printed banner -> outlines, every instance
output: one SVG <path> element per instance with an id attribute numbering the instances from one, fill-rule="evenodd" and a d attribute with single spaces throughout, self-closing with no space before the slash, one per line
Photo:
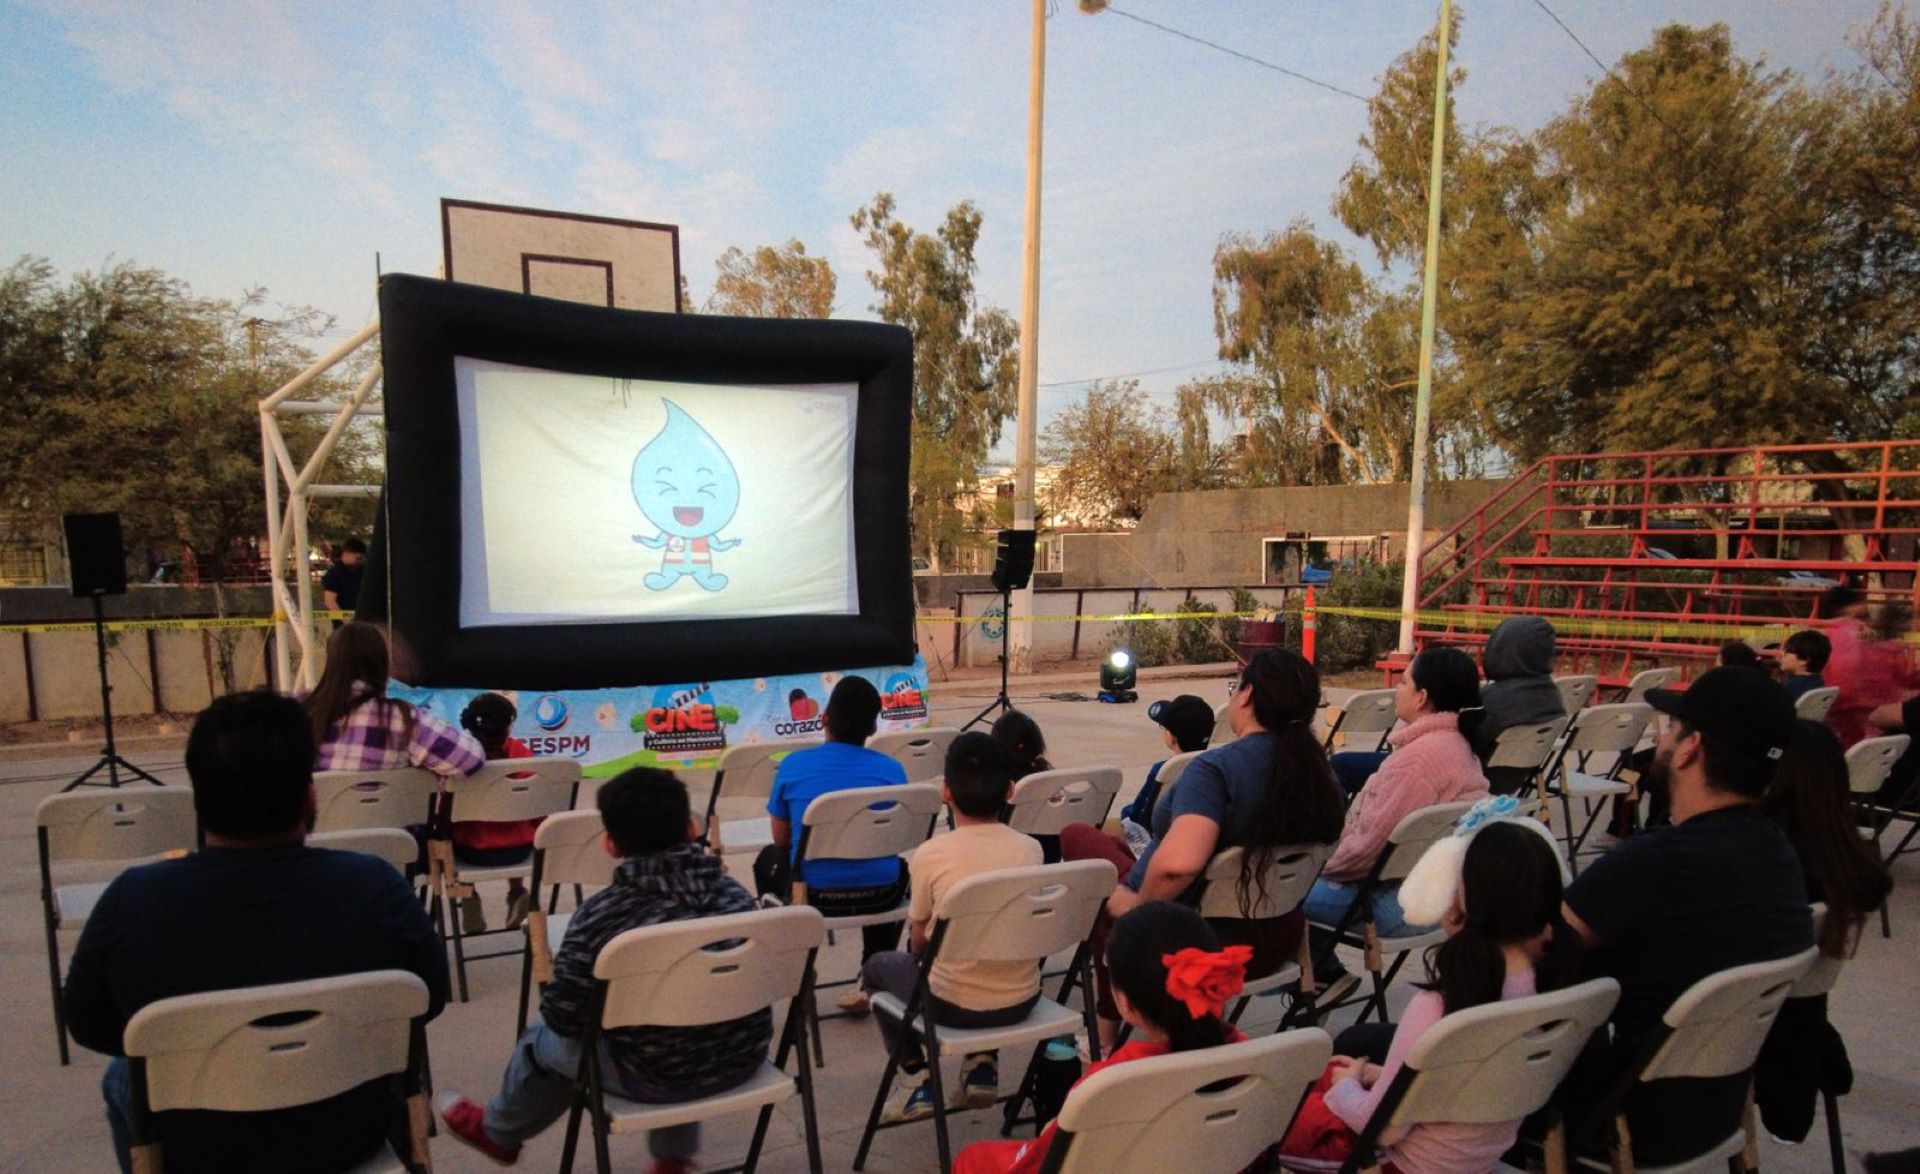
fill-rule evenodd
<path id="1" fill-rule="evenodd" d="M 638 764 L 684 770 L 712 767 L 729 746 L 816 741 L 823 737 L 821 713 L 833 686 L 842 676 L 862 676 L 876 684 L 882 703 L 880 730 L 905 730 L 928 724 L 927 671 L 923 658 L 911 666 L 630 688 L 546 692 L 497 690 L 514 702 L 518 715 L 512 733 L 540 756 L 568 756 L 581 760 L 586 775 L 605 778 Z M 454 725 L 470 700 L 484 690 L 417 688 L 395 681 L 388 693 Z"/>

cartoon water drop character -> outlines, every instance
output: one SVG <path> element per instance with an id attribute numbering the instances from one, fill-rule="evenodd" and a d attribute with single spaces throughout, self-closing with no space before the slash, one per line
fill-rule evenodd
<path id="1" fill-rule="evenodd" d="M 742 541 L 717 537 L 738 510 L 740 487 L 734 467 L 715 439 L 675 403 L 662 399 L 668 416 L 664 427 L 636 455 L 631 474 L 631 489 L 638 507 L 659 533 L 632 535 L 634 542 L 664 552 L 660 569 L 643 577 L 647 589 L 666 590 L 685 575 L 707 591 L 719 591 L 727 585 L 729 578 L 713 569 L 712 552 L 730 550 Z"/>

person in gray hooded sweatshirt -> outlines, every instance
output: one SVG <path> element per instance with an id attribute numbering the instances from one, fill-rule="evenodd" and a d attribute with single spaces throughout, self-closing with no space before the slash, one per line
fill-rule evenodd
<path id="1" fill-rule="evenodd" d="M 1565 705 L 1552 675 L 1556 653 L 1556 631 L 1546 619 L 1536 616 L 1512 616 L 1498 625 L 1490 635 L 1483 654 L 1483 669 L 1490 682 L 1481 692 L 1482 711 L 1477 723 L 1464 713 L 1461 725 L 1483 763 L 1490 757 L 1500 733 L 1509 727 L 1542 722 L 1565 716 Z M 1530 771 L 1500 768 L 1486 771 L 1492 793 L 1510 793 L 1523 783 Z"/>

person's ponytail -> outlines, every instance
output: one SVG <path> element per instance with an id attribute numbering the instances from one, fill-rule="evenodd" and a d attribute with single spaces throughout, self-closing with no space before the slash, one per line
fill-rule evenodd
<path id="1" fill-rule="evenodd" d="M 1301 844 L 1330 844 L 1337 840 L 1344 824 L 1345 804 L 1319 736 L 1311 728 L 1321 697 L 1321 684 L 1316 668 L 1295 652 L 1275 649 L 1258 652 L 1242 670 L 1242 683 L 1251 687 L 1253 715 L 1274 742 L 1274 773 L 1251 817 L 1236 892 L 1242 917 L 1252 918 L 1254 908 L 1266 898 L 1265 875 L 1277 850 Z"/>

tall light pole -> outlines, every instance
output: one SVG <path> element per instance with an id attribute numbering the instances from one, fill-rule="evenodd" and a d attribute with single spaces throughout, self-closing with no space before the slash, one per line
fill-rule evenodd
<path id="1" fill-rule="evenodd" d="M 1449 44 L 1451 29 L 1451 0 L 1442 0 L 1439 18 L 1428 200 L 1428 217 L 1423 272 L 1423 295 L 1406 544 L 1398 648 L 1401 653 L 1412 653 L 1425 527 L 1425 502 L 1436 313 Z"/>
<path id="2" fill-rule="evenodd" d="M 1013 528 L 1029 530 L 1036 529 L 1035 488 L 1042 151 L 1047 0 L 1032 0 L 1030 85 L 1022 295 L 1019 338 Z M 1033 591 L 1030 583 L 1011 596 L 1008 635 L 1010 668 L 1021 673 L 1032 670 L 1032 623 Z"/>

